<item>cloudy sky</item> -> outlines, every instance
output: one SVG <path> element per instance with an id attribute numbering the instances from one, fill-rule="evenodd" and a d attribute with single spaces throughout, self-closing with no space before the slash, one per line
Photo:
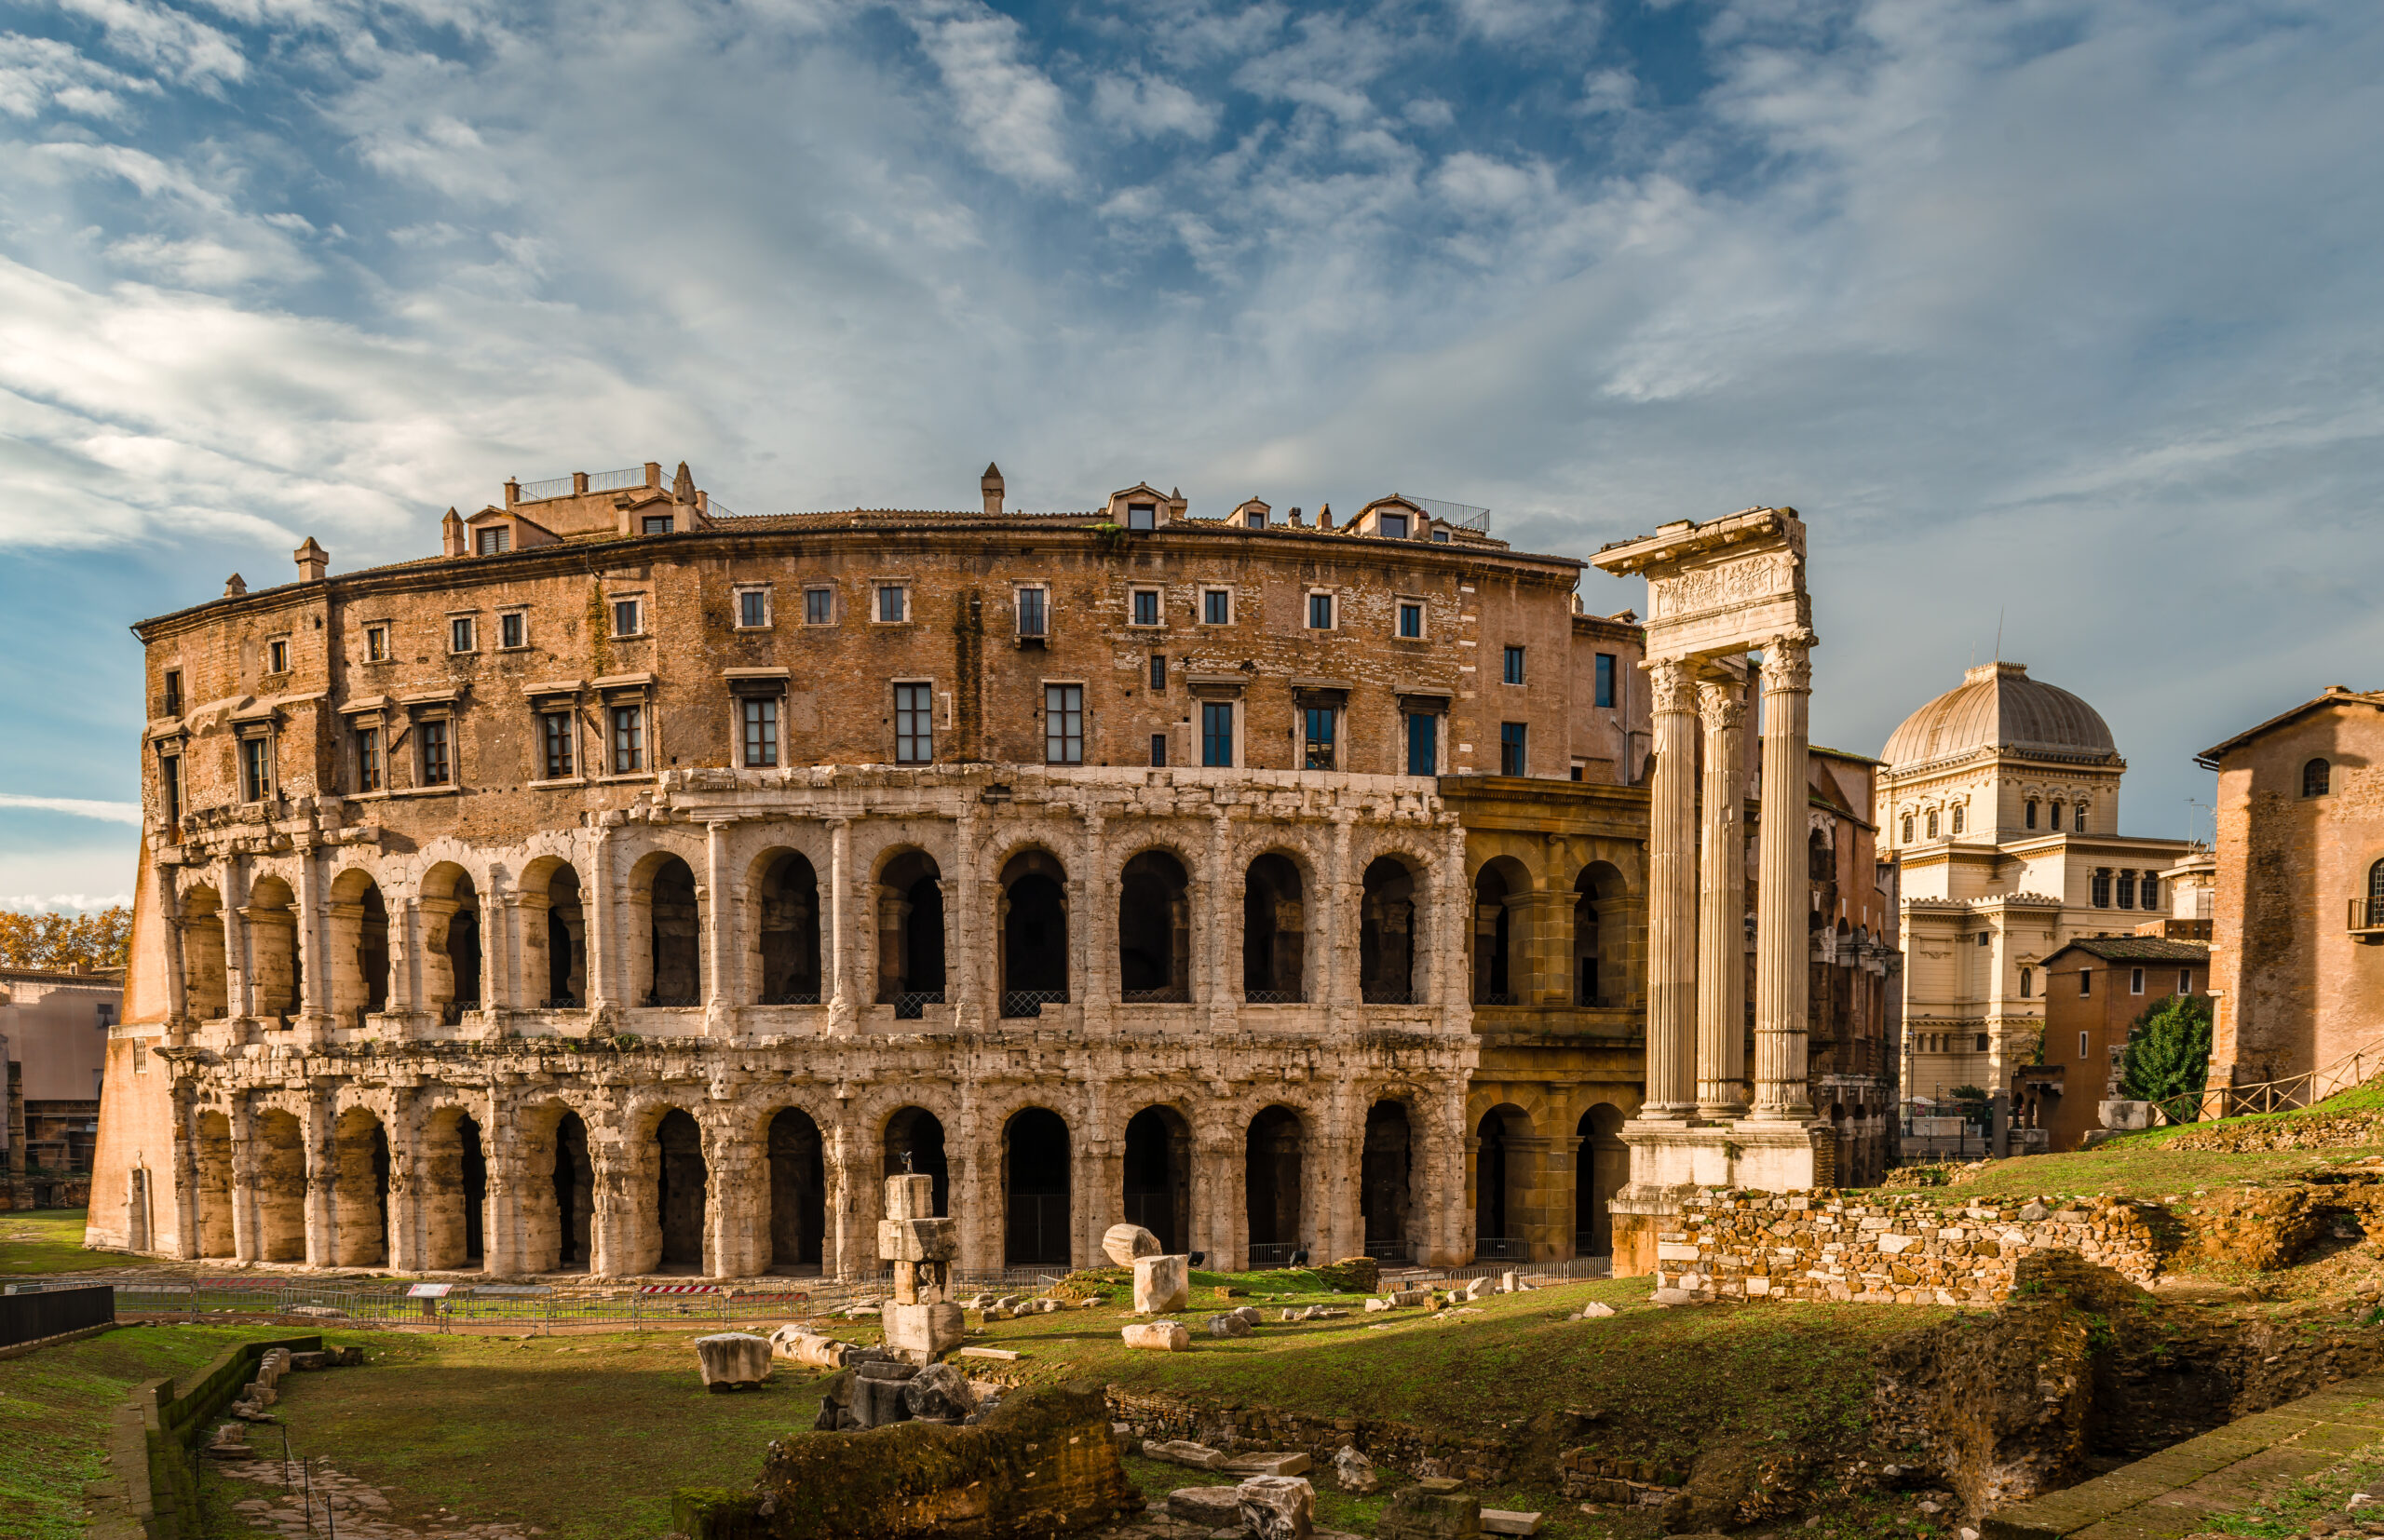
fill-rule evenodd
<path id="1" fill-rule="evenodd" d="M 985 460 L 1002 463 L 1016 504 L 1069 508 L 1145 478 L 1215 513 L 1244 496 L 1349 508 L 1391 489 L 1490 506 L 1499 535 L 1573 555 L 1665 520 L 1788 502 L 1810 521 L 1818 625 L 1816 738 L 1862 751 L 1995 646 L 2098 705 L 2132 762 L 2122 821 L 2137 833 L 2208 832 L 2193 751 L 2330 683 L 2379 684 L 2377 482 L 2384 466 L 2384 7 L 2287 0 L 1456 0 L 1448 4 L 712 0 L 489 6 L 475 0 L 62 0 L 0 7 L 0 902 L 89 903 L 129 891 L 141 688 L 128 622 L 211 596 L 230 571 L 278 583 L 309 534 L 345 568 L 432 550 L 440 510 L 490 501 L 502 480 L 683 458 L 735 510 L 970 504 Z M 1594 608 L 1645 607 L 1640 586 L 1590 576 Z"/>

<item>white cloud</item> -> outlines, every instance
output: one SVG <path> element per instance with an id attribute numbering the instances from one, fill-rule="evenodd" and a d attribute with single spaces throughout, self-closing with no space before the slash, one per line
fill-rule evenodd
<path id="1" fill-rule="evenodd" d="M 138 804 L 0 792 L 0 809 L 19 809 L 49 812 L 138 826 L 142 821 L 141 808 Z"/>
<path id="2" fill-rule="evenodd" d="M 168 7 L 141 0 L 57 0 L 61 8 L 101 24 L 108 45 L 135 61 L 153 65 L 178 82 L 209 89 L 246 77 L 248 62 L 235 43 L 224 34 Z"/>
<path id="3" fill-rule="evenodd" d="M 1181 87 L 1167 80 L 1111 74 L 1103 77 L 1096 83 L 1093 106 L 1096 118 L 1138 138 L 1158 138 L 1171 133 L 1203 140 L 1215 131 L 1219 114 L 1215 104 L 1203 101 Z"/>
<path id="4" fill-rule="evenodd" d="M 969 148 L 991 168 L 1021 182 L 1038 188 L 1065 189 L 1077 179 L 1066 149 L 1063 100 L 1057 85 L 1023 57 L 1024 30 L 1019 23 L 976 0 L 915 0 L 906 17 L 926 52 L 938 68 L 953 105 L 969 134 Z"/>
<path id="5" fill-rule="evenodd" d="M 116 118 L 127 110 L 127 96 L 158 96 L 162 89 L 154 82 L 116 71 L 89 59 L 63 41 L 0 33 L 0 112 L 20 118 L 32 118 L 49 106 L 84 117 Z"/>
<path id="6" fill-rule="evenodd" d="M 114 907 L 129 907 L 133 900 L 129 891 L 104 895 L 68 893 L 8 895 L 0 894 L 0 908 L 24 913 L 59 912 L 89 912 Z"/>

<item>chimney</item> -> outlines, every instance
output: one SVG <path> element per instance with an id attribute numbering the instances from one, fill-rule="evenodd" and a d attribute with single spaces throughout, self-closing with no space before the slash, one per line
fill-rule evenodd
<path id="1" fill-rule="evenodd" d="M 980 481 L 985 514 L 989 517 L 998 517 L 1004 513 L 1005 483 L 996 463 L 989 463 Z"/>
<path id="2" fill-rule="evenodd" d="M 1289 510 L 1289 523 L 1294 527 L 1305 527 L 1304 510 L 1300 507 L 1295 506 Z"/>
<path id="3" fill-rule="evenodd" d="M 444 515 L 441 525 L 443 555 L 449 558 L 459 558 L 468 554 L 464 522 L 452 506 Z"/>
<path id="4" fill-rule="evenodd" d="M 509 478 L 504 484 L 505 506 L 509 508 L 517 505 L 520 499 L 520 484 L 517 478 Z"/>
<path id="5" fill-rule="evenodd" d="M 674 502 L 684 505 L 693 503 L 696 490 L 692 476 L 687 464 L 684 461 L 679 463 L 672 483 L 672 493 Z"/>
<path id="6" fill-rule="evenodd" d="M 1334 527 L 1334 520 L 1329 502 L 1321 506 L 1319 519 L 1319 529 L 1329 530 Z"/>
<path id="7" fill-rule="evenodd" d="M 223 597 L 227 598 L 238 597 L 247 593 L 247 586 L 240 574 L 235 573 L 228 577 L 224 588 Z"/>
<path id="8" fill-rule="evenodd" d="M 323 581 L 327 575 L 328 554 L 310 534 L 293 553 L 301 582 L 309 583 Z"/>
<path id="9" fill-rule="evenodd" d="M 1181 520 L 1186 516 L 1188 504 L 1179 487 L 1172 489 L 1170 499 L 1171 520 Z"/>
<path id="10" fill-rule="evenodd" d="M 643 465 L 644 478 L 644 485 L 651 488 L 658 488 L 661 483 L 661 468 L 658 463 L 646 461 Z"/>

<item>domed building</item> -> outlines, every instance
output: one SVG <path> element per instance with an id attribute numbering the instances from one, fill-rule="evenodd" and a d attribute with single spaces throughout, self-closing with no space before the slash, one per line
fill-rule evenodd
<path id="1" fill-rule="evenodd" d="M 1882 750 L 1876 802 L 1880 843 L 1899 865 L 1904 989 L 1903 1081 L 1906 1097 L 1935 1098 L 1963 1087 L 2009 1090 L 2017 1067 L 2034 1063 L 2045 1018 L 2043 962 L 2077 937 L 2129 935 L 2165 914 L 2166 872 L 2192 849 L 2188 841 L 2121 835 L 2119 793 L 2126 765 L 2102 716 L 2076 694 L 2030 677 L 2025 664 L 1998 661 L 1967 669 L 1961 683 L 1920 707 L 1895 730 Z M 2091 1128 L 2104 1092 L 2106 1045 L 2048 1044 L 2044 1063 L 2064 1068 L 2067 1096 L 2053 1131 L 2056 1147 L 2071 1124 Z"/>

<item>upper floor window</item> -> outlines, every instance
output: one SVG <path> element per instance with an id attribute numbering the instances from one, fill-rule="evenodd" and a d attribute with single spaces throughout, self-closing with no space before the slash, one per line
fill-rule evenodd
<path id="1" fill-rule="evenodd" d="M 643 708 L 639 704 L 614 706 L 610 711 L 612 773 L 617 775 L 638 774 L 645 770 L 646 761 Z"/>
<path id="2" fill-rule="evenodd" d="M 776 696 L 744 698 L 741 704 L 743 765 L 750 768 L 775 767 L 779 763 L 779 700 Z"/>
<path id="3" fill-rule="evenodd" d="M 1156 528 L 1156 506 L 1149 504 L 1131 504 L 1128 508 L 1128 530 L 1148 531 Z"/>
<path id="4" fill-rule="evenodd" d="M 924 763 L 933 762 L 932 686 L 925 682 L 895 684 L 896 760 L 898 763 Z"/>
<path id="5" fill-rule="evenodd" d="M 506 553 L 509 548 L 509 529 L 503 525 L 481 529 L 476 534 L 476 543 L 478 554 L 484 556 Z"/>
<path id="6" fill-rule="evenodd" d="M 260 735 L 240 739 L 240 764 L 243 800 L 247 802 L 262 802 L 272 795 L 273 780 L 272 741 L 269 736 Z"/>
<path id="7" fill-rule="evenodd" d="M 1025 638 L 1040 638 L 1048 635 L 1048 590 L 1039 587 L 1016 589 L 1017 631 L 1020 636 Z"/>
<path id="8" fill-rule="evenodd" d="M 1307 628 L 1313 629 L 1329 630 L 1334 628 L 1334 595 L 1324 592 L 1312 592 L 1308 595 L 1307 613 Z"/>
<path id="9" fill-rule="evenodd" d="M 2139 966 L 2131 969 L 2131 993 L 2140 995 L 2145 993 L 2146 981 L 2146 970 Z"/>
<path id="10" fill-rule="evenodd" d="M 169 717 L 178 717 L 183 714 L 183 675 L 180 669 L 169 669 L 164 672 L 163 715 Z"/>
<path id="11" fill-rule="evenodd" d="M 2379 860 L 2371 866 L 2368 874 L 2365 921 L 2368 927 L 2384 926 L 2384 860 Z"/>
<path id="12" fill-rule="evenodd" d="M 2091 886 L 2091 901 L 2093 908 L 2110 908 L 2112 900 L 2112 872 L 2107 869 L 2097 869 L 2093 875 Z"/>
<path id="13" fill-rule="evenodd" d="M 2310 759 L 2302 768 L 2301 793 L 2302 797 L 2315 797 L 2328 794 L 2330 790 L 2331 772 L 2330 762 L 2323 757 Z"/>
<path id="14" fill-rule="evenodd" d="M 1419 600 L 1402 600 L 1398 601 L 1396 635 L 1402 639 L 1421 639 L 1424 635 L 1425 603 Z"/>
<path id="15" fill-rule="evenodd" d="M 564 779 L 574 776 L 574 716 L 567 710 L 543 712 L 539 717 L 542 778 L 549 780 Z"/>
<path id="16" fill-rule="evenodd" d="M 1616 682 L 1617 655 L 1601 653 L 1594 655 L 1594 705 L 1600 708 L 1613 708 L 1616 703 Z"/>
<path id="17" fill-rule="evenodd" d="M 381 729 L 377 726 L 358 727 L 352 734 L 352 748 L 355 763 L 357 790 L 360 792 L 381 791 L 384 782 L 381 738 Z"/>
<path id="18" fill-rule="evenodd" d="M 2082 833 L 2087 831 L 2088 804 L 2081 801 L 2073 807 L 2073 825 L 2075 832 Z"/>
<path id="19" fill-rule="evenodd" d="M 1084 755 L 1083 686 L 1079 684 L 1049 684 L 1045 692 L 1046 763 L 1059 764 L 1081 764 Z"/>
<path id="20" fill-rule="evenodd" d="M 817 587 L 805 589 L 805 621 L 806 625 L 820 626 L 832 624 L 833 616 L 833 589 Z"/>
<path id="21" fill-rule="evenodd" d="M 887 584 L 876 587 L 877 604 L 876 620 L 883 624 L 900 624 L 909 619 L 909 595 L 907 588 L 901 585 Z"/>
<path id="22" fill-rule="evenodd" d="M 377 662 L 387 661 L 389 657 L 389 630 L 386 625 L 375 625 L 365 628 L 365 653 L 367 662 Z"/>
<path id="23" fill-rule="evenodd" d="M 526 615 L 524 612 L 515 611 L 499 615 L 499 645 L 501 650 L 519 650 L 526 643 Z"/>
<path id="24" fill-rule="evenodd" d="M 431 719 L 419 723 L 415 732 L 420 745 L 421 785 L 427 787 L 450 785 L 454 778 L 449 722 L 444 719 Z"/>
<path id="25" fill-rule="evenodd" d="M 643 601 L 637 597 L 614 600 L 612 606 L 613 636 L 623 638 L 637 636 L 643 631 Z"/>
<path id="26" fill-rule="evenodd" d="M 2024 825 L 2025 829 L 2034 830 L 2039 827 L 2039 807 L 2038 800 L 2032 798 L 2025 801 L 2024 810 Z"/>
<path id="27" fill-rule="evenodd" d="M 2019 970 L 2019 994 L 2022 999 L 2031 998 L 2033 990 L 2033 970 L 2025 966 Z"/>
<path id="28" fill-rule="evenodd" d="M 2139 889 L 2140 907 L 2147 911 L 2158 909 L 2160 901 L 2160 878 L 2155 874 L 2147 871 L 2140 877 Z"/>
<path id="29" fill-rule="evenodd" d="M 1926 831 L 1929 838 L 1934 839 L 1940 836 L 1940 814 L 1938 810 L 1932 809 L 1926 814 Z"/>
<path id="30" fill-rule="evenodd" d="M 1168 753 L 1168 735 L 1161 732 L 1150 735 L 1149 763 L 1151 767 L 1165 767 L 1169 763 Z"/>
<path id="31" fill-rule="evenodd" d="M 1255 529 L 1267 527 L 1267 514 L 1263 511 L 1253 510 L 1245 515 L 1246 527 Z"/>
<path id="32" fill-rule="evenodd" d="M 1410 712 L 1407 717 L 1406 773 L 1412 776 L 1432 776 L 1438 773 L 1438 713 Z"/>
<path id="33" fill-rule="evenodd" d="M 1209 588 L 1201 591 L 1202 624 L 1222 626 L 1231 624 L 1233 616 L 1232 591 L 1226 588 Z"/>
<path id="34" fill-rule="evenodd" d="M 272 674 L 280 674 L 288 672 L 290 668 L 290 648 L 288 641 L 278 639 L 267 642 L 267 673 Z"/>
<path id="35" fill-rule="evenodd" d="M 2054 831 L 2060 831 L 2063 827 L 2064 805 L 2059 800 L 2051 804 L 2049 827 Z"/>
<path id="36" fill-rule="evenodd" d="M 1168 686 L 1168 663 L 1165 655 L 1152 654 L 1149 662 L 1149 687 L 1154 694 L 1165 693 Z"/>
<path id="37" fill-rule="evenodd" d="M 1524 647 L 1518 645 L 1508 645 L 1503 649 L 1502 670 L 1502 682 L 1518 686 L 1524 683 Z"/>
<path id="38" fill-rule="evenodd" d="M 2120 909 L 2132 909 L 2135 907 L 2135 893 L 2136 884 L 2134 871 L 2123 870 L 2119 874 L 2117 885 L 2117 907 Z"/>
<path id="39" fill-rule="evenodd" d="M 476 620 L 470 616 L 458 616 L 451 618 L 451 652 L 459 654 L 472 652 L 477 649 Z"/>
<path id="40" fill-rule="evenodd" d="M 2080 997 L 2091 997 L 2092 968 L 2080 968 L 2079 993 Z"/>
<path id="41" fill-rule="evenodd" d="M 2090 1054 L 2090 1033 L 2081 1030 L 2079 1034 L 2079 1057 L 2081 1061 L 2087 1060 Z"/>
<path id="42" fill-rule="evenodd" d="M 753 629 L 765 628 L 770 626 L 769 591 L 763 588 L 748 588 L 738 592 L 738 623 L 740 628 Z"/>
<path id="43" fill-rule="evenodd" d="M 1915 818 L 1908 813 L 1903 816 L 1901 823 L 1901 838 L 1903 843 L 1910 844 L 1915 838 Z"/>
<path id="44" fill-rule="evenodd" d="M 1450 543 L 1451 537 L 1448 530 L 1435 528 L 1431 534 L 1431 540 L 1435 543 Z"/>
<path id="45" fill-rule="evenodd" d="M 1964 833 L 1966 826 L 1966 804 L 1957 804 L 1952 810 L 1952 832 L 1956 834 Z"/>
<path id="46" fill-rule="evenodd" d="M 1977 945 L 1983 948 L 1990 947 L 1992 943 L 1992 933 L 1988 931 L 1981 931 L 1977 937 Z"/>
<path id="47" fill-rule="evenodd" d="M 1305 744 L 1304 767 L 1312 771 L 1332 771 L 1334 767 L 1336 709 L 1329 707 L 1309 707 L 1303 709 L 1303 723 Z"/>
<path id="48" fill-rule="evenodd" d="M 1521 723 L 1507 722 L 1500 725 L 1500 775 L 1521 777 L 1526 774 L 1526 741 L 1527 724 Z"/>
<path id="49" fill-rule="evenodd" d="M 1402 513 L 1384 513 L 1378 519 L 1378 533 L 1386 538 L 1405 539 L 1409 537 L 1410 526 L 1408 515 Z"/>
<path id="50" fill-rule="evenodd" d="M 2184 994 L 2193 993 L 2192 975 L 2190 969 L 2180 969 L 2177 975 L 2176 993 Z"/>
<path id="51" fill-rule="evenodd" d="M 1131 595 L 1131 624 L 1139 627 L 1156 627 L 1161 625 L 1161 593 L 1156 588 L 1135 588 Z"/>
<path id="52" fill-rule="evenodd" d="M 1205 701 L 1201 703 L 1201 764 L 1212 767 L 1230 767 L 1235 762 L 1235 708 L 1233 702 Z"/>
<path id="53" fill-rule="evenodd" d="M 648 535 L 668 534 L 674 533 L 675 523 L 674 515 L 646 515 L 642 520 L 642 533 Z"/>
<path id="54" fill-rule="evenodd" d="M 161 798 L 166 823 L 170 827 L 178 826 L 182 819 L 182 777 L 179 755 L 164 755 L 159 758 Z"/>

